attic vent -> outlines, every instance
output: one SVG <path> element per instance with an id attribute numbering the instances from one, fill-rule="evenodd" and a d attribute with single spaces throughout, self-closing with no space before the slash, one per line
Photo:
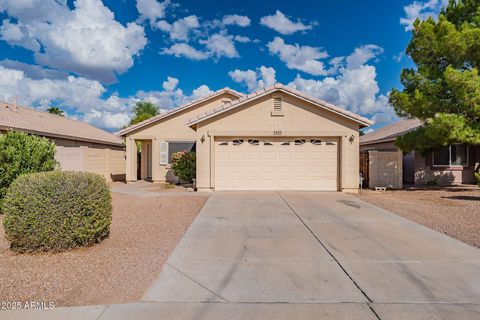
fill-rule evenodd
<path id="1" fill-rule="evenodd" d="M 281 112 L 282 110 L 282 99 L 279 97 L 274 97 L 273 102 L 274 100 L 274 107 L 273 111 L 276 112 Z"/>
<path id="2" fill-rule="evenodd" d="M 272 116 L 283 116 L 282 100 L 281 96 L 273 96 L 273 110 L 271 113 Z"/>

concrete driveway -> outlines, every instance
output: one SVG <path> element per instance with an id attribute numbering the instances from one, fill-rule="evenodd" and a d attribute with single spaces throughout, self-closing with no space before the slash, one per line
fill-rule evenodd
<path id="1" fill-rule="evenodd" d="M 94 315 L 93 319 L 350 319 L 457 319 L 480 319 L 480 252 L 474 248 L 342 193 L 298 192 L 214 192 L 168 260 L 158 278 L 145 293 L 142 302 L 85 309 Z M 67 319 L 69 314 L 81 314 L 72 309 L 64 308 L 61 319 Z"/>

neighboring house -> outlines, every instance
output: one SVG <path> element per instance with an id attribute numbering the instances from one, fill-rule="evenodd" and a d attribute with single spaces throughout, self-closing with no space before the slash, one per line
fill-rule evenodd
<path id="1" fill-rule="evenodd" d="M 127 181 L 137 181 L 136 142 L 142 142 L 142 179 L 150 178 L 157 183 L 174 179 L 169 163 L 173 152 L 187 149 L 197 151 L 197 174 L 196 185 L 199 190 L 334 190 L 357 192 L 359 184 L 359 129 L 373 124 L 369 120 L 280 84 L 246 95 L 227 89 L 220 90 L 206 97 L 122 130 L 119 134 L 126 138 L 127 156 Z"/>
<path id="2" fill-rule="evenodd" d="M 86 171 L 103 175 L 107 181 L 118 180 L 125 180 L 125 150 L 122 140 L 117 136 L 83 122 L 40 111 L 6 103 L 0 103 L 0 134 L 11 130 L 24 132 L 48 138 L 56 144 L 56 159 L 59 163 L 62 170 Z"/>
<path id="3" fill-rule="evenodd" d="M 435 150 L 424 155 L 418 152 L 403 153 L 403 183 L 424 184 L 435 179 L 438 183 L 445 184 L 466 184 L 475 183 L 474 173 L 478 168 L 480 161 L 480 146 L 469 146 L 460 144 L 456 144 Z M 423 125 L 418 119 L 409 119 L 407 120 L 402 120 L 384 127 L 360 137 L 360 152 L 365 153 L 370 150 L 381 151 L 399 151 L 395 144 L 395 139 L 400 136 Z"/>

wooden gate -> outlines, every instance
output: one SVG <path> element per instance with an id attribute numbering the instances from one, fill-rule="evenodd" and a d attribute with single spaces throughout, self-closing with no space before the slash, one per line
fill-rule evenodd
<path id="1" fill-rule="evenodd" d="M 369 154 L 367 153 L 361 153 L 360 156 L 360 172 L 363 177 L 363 187 L 368 187 L 369 183 Z"/>

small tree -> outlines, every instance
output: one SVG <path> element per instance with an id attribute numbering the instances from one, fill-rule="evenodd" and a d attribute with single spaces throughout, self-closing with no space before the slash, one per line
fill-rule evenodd
<path id="1" fill-rule="evenodd" d="M 24 133 L 12 131 L 0 136 L 0 208 L 1 210 L 2 200 L 5 195 L 7 189 L 14 180 L 20 175 L 26 173 L 50 171 L 55 169 L 57 163 L 55 159 L 55 144 L 48 139 L 33 135 L 29 135 Z"/>
<path id="2" fill-rule="evenodd" d="M 187 151 L 183 151 L 172 154 L 172 168 L 176 176 L 180 178 L 181 181 L 191 183 L 196 177 L 196 156 L 195 152 Z"/>
<path id="3" fill-rule="evenodd" d="M 64 111 L 61 109 L 57 107 L 49 107 L 47 110 L 48 113 L 58 115 L 64 117 Z"/>
<path id="4" fill-rule="evenodd" d="M 159 107 L 154 104 L 150 102 L 137 102 L 133 110 L 134 115 L 133 116 L 128 125 L 131 126 L 150 118 L 159 114 Z"/>

